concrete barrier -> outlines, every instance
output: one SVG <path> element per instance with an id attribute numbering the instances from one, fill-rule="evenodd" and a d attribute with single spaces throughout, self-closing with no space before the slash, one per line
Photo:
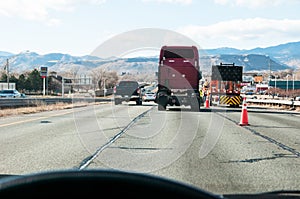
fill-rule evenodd
<path id="1" fill-rule="evenodd" d="M 56 98 L 53 97 L 49 98 L 0 98 L 0 108 L 9 108 L 24 107 L 28 107 L 37 106 L 42 104 L 46 105 L 51 104 L 62 103 L 66 103 L 85 102 L 91 103 L 96 102 L 109 102 L 113 99 L 105 98 L 86 98 L 82 97 L 78 98 Z"/>

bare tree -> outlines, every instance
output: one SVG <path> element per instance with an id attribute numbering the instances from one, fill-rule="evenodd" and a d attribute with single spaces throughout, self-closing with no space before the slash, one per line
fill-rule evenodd
<path id="1" fill-rule="evenodd" d="M 103 68 L 97 67 L 99 68 L 96 68 L 92 69 L 91 74 L 93 84 L 94 88 L 94 90 L 101 89 L 101 83 L 106 72 Z"/>
<path id="2" fill-rule="evenodd" d="M 106 81 L 105 83 L 105 87 L 107 88 L 111 88 L 115 86 L 117 83 L 119 78 L 116 71 L 110 71 L 106 73 L 105 80 L 102 82 Z"/>
<path id="3" fill-rule="evenodd" d="M 156 78 L 155 73 L 146 73 L 134 74 L 128 73 L 124 75 L 120 78 L 123 80 L 134 80 L 140 82 L 152 82 L 157 80 L 157 76 Z"/>
<path id="4" fill-rule="evenodd" d="M 107 71 L 104 69 L 99 67 L 92 70 L 91 74 L 93 81 L 94 86 L 94 90 L 99 89 L 104 89 L 104 83 L 106 88 L 110 88 L 114 86 L 117 82 L 119 78 L 116 71 Z"/>

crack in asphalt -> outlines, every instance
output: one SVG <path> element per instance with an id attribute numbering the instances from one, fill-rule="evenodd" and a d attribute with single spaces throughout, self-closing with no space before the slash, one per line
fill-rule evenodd
<path id="1" fill-rule="evenodd" d="M 91 163 L 99 154 L 113 143 L 122 135 L 131 128 L 134 123 L 135 123 L 143 117 L 149 112 L 153 109 L 153 107 L 145 111 L 133 119 L 132 119 L 130 123 L 126 126 L 118 133 L 113 137 L 106 143 L 97 149 L 92 155 L 85 158 L 80 164 L 78 168 L 80 170 L 82 170 L 88 167 Z"/>
<path id="2" fill-rule="evenodd" d="M 294 155 L 284 154 L 274 154 L 274 156 L 268 157 L 255 158 L 240 160 L 232 160 L 225 162 L 221 162 L 224 163 L 253 163 L 266 160 L 273 160 L 279 158 L 298 158 L 298 157 Z"/>
<path id="3" fill-rule="evenodd" d="M 127 147 L 122 146 L 118 147 L 109 147 L 112 148 L 124 149 L 133 150 L 171 150 L 174 148 L 164 148 L 150 147 Z"/>
<path id="4" fill-rule="evenodd" d="M 276 145 L 284 150 L 288 151 L 297 156 L 298 157 L 300 157 L 300 152 L 295 149 L 288 146 L 272 138 L 262 134 L 255 130 L 250 128 L 249 126 L 240 126 L 246 129 L 255 135 L 260 137 Z M 236 121 L 222 114 L 216 112 L 216 114 L 221 115 L 219 116 L 223 117 L 228 120 L 238 125 L 239 123 Z"/>

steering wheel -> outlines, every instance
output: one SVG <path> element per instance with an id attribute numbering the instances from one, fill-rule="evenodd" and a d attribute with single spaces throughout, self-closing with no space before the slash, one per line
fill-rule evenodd
<path id="1" fill-rule="evenodd" d="M 110 170 L 63 170 L 61 171 L 51 171 L 27 175 L 7 177 L 0 179 L 0 198 L 11 197 L 11 198 L 19 196 L 24 197 L 39 197 L 58 198 L 74 196 L 87 197 L 93 196 L 99 198 L 107 196 L 110 198 L 155 198 L 159 197 L 188 199 L 197 198 L 209 198 L 213 199 L 222 198 L 222 197 L 186 184 L 181 183 L 164 178 L 146 174 L 134 173 L 122 171 Z"/>

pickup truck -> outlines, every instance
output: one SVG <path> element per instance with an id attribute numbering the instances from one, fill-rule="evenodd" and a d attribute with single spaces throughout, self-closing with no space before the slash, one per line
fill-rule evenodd
<path id="1" fill-rule="evenodd" d="M 135 101 L 136 103 L 136 105 L 142 105 L 142 96 L 141 89 L 138 82 L 133 80 L 122 80 L 115 86 L 114 91 L 114 101 L 115 105 L 122 104 L 123 101 L 127 102 L 131 101 Z"/>

